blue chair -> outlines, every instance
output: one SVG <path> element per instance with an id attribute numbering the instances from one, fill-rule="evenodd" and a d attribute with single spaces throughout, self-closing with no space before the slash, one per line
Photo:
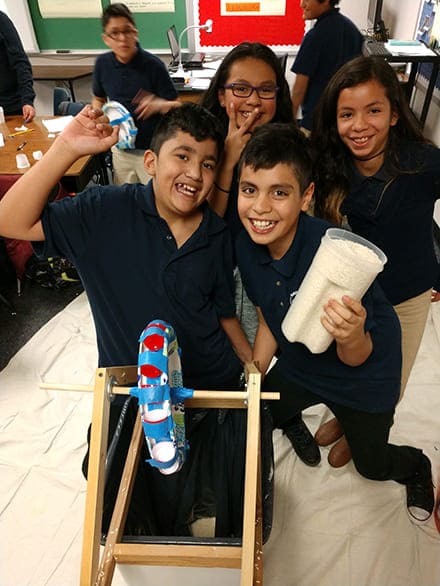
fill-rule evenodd
<path id="1" fill-rule="evenodd" d="M 70 92 L 67 88 L 61 87 L 55 87 L 53 94 L 53 115 L 59 115 L 59 106 L 61 102 L 72 102 L 72 97 Z"/>
<path id="2" fill-rule="evenodd" d="M 68 101 L 63 101 L 59 103 L 58 108 L 57 114 L 63 116 L 70 115 L 74 116 L 82 110 L 86 103 L 80 101 L 76 102 Z"/>

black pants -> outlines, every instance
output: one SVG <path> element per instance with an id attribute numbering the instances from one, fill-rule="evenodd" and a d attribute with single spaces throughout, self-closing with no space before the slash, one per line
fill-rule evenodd
<path id="1" fill-rule="evenodd" d="M 280 392 L 280 400 L 270 402 L 274 427 L 282 428 L 288 425 L 289 421 L 304 409 L 320 403 L 324 404 L 331 410 L 338 420 L 343 430 L 352 453 L 352 457 L 356 468 L 361 475 L 372 480 L 394 480 L 405 485 L 413 479 L 422 461 L 422 451 L 410 446 L 398 446 L 388 443 L 390 428 L 393 420 L 394 410 L 384 413 L 373 413 L 357 410 L 329 401 L 286 378 L 276 364 L 268 373 L 264 382 L 264 390 Z"/>

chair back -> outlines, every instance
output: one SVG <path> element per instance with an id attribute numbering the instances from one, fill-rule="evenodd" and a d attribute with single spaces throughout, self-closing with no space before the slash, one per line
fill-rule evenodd
<path id="1" fill-rule="evenodd" d="M 55 87 L 53 94 L 53 115 L 59 115 L 59 107 L 60 103 L 67 101 L 72 101 L 72 97 L 70 92 L 67 88 L 63 87 Z"/>
<path id="2" fill-rule="evenodd" d="M 76 102 L 68 101 L 62 101 L 59 105 L 57 114 L 63 116 L 70 115 L 74 116 L 80 112 L 84 107 L 85 103 L 81 101 Z"/>
<path id="3" fill-rule="evenodd" d="M 286 69 L 288 57 L 288 53 L 284 53 L 284 54 L 278 56 L 278 57 L 280 61 L 283 72 L 286 73 Z"/>

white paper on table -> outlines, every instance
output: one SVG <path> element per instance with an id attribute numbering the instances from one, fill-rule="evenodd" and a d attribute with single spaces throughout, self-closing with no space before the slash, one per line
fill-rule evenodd
<path id="1" fill-rule="evenodd" d="M 186 71 L 186 73 L 190 75 L 191 78 L 204 78 L 211 79 L 215 74 L 215 70 L 213 69 L 208 69 L 202 68 L 204 69 L 195 69 Z"/>
<path id="2" fill-rule="evenodd" d="M 0 147 L 3 147 L 5 145 L 3 135 L 0 131 Z"/>
<path id="3" fill-rule="evenodd" d="M 209 78 L 191 78 L 189 84 L 188 84 L 191 88 L 200 90 L 204 90 L 208 89 L 209 86 L 211 81 Z"/>
<path id="4" fill-rule="evenodd" d="M 385 43 L 385 47 L 392 55 L 397 56 L 435 56 L 435 54 L 432 50 L 422 43 L 416 44 L 397 44 L 389 42 Z"/>
<path id="5" fill-rule="evenodd" d="M 73 118 L 72 114 L 67 116 L 59 117 L 58 118 L 50 119 L 43 120 L 43 123 L 49 133 L 57 133 L 62 131 Z"/>

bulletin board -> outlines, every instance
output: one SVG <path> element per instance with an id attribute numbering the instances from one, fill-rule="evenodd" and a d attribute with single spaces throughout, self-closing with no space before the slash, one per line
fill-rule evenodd
<path id="1" fill-rule="evenodd" d="M 101 38 L 102 29 L 100 18 L 70 18 L 42 18 L 38 5 L 38 0 L 27 0 L 29 7 L 35 32 L 40 50 L 103 50 L 107 49 Z M 175 12 L 156 13 L 133 13 L 138 28 L 140 45 L 146 50 L 165 49 L 169 51 L 166 31 L 173 23 L 179 31 L 186 27 L 186 6 L 184 0 L 175 0 Z M 110 4 L 110 0 L 101 0 L 103 9 Z M 76 0 L 71 0 L 73 5 Z"/>
<path id="2" fill-rule="evenodd" d="M 196 37 L 196 49 L 206 51 L 218 49 L 228 50 L 243 41 L 257 41 L 269 45 L 275 49 L 279 48 L 284 50 L 295 49 L 301 42 L 304 35 L 304 27 L 303 12 L 300 6 L 300 0 L 285 0 L 285 14 L 275 16 L 252 16 L 247 13 L 243 16 L 236 13 L 232 16 L 227 16 L 221 13 L 222 0 L 193 0 L 194 22 L 203 23 L 208 19 L 213 19 L 213 31 L 209 34 L 201 30 L 198 42 Z M 249 3 L 229 2 L 228 4 L 237 7 L 249 5 Z M 254 2 L 256 13 L 261 2 Z"/>

